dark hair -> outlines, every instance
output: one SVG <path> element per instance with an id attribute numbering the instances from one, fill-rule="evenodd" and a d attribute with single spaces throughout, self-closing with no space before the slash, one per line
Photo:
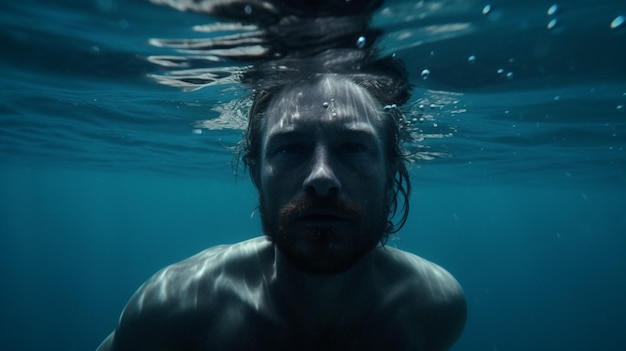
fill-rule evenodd
<path id="1" fill-rule="evenodd" d="M 389 176 L 392 189 L 392 197 L 388 211 L 388 221 L 381 242 L 386 243 L 389 235 L 400 230 L 407 220 L 409 212 L 409 199 L 411 191 L 411 184 L 407 166 L 408 154 L 402 148 L 402 144 L 412 139 L 411 134 L 407 128 L 408 124 L 398 106 L 404 104 L 410 97 L 410 85 L 408 81 L 408 74 L 401 63 L 392 58 L 377 61 L 376 70 L 364 70 L 357 72 L 338 75 L 362 87 L 375 99 L 385 106 L 383 113 L 385 118 L 381 118 L 383 126 L 384 140 L 386 140 L 386 156 L 391 166 Z M 259 188 L 258 178 L 260 169 L 259 159 L 263 126 L 267 110 L 273 98 L 287 87 L 302 81 L 319 79 L 322 74 L 313 74 L 290 83 L 275 84 L 254 91 L 252 97 L 253 102 L 248 116 L 249 122 L 239 146 L 238 158 L 249 171 L 254 185 Z M 392 222 L 397 214 L 401 214 L 397 223 Z"/>

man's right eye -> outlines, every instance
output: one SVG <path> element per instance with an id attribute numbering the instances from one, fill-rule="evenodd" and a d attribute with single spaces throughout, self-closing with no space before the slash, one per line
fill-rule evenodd
<path id="1" fill-rule="evenodd" d="M 298 154 L 301 153 L 305 152 L 305 148 L 303 145 L 294 143 L 292 144 L 286 144 L 281 146 L 276 149 L 275 154 L 280 155 Z"/>

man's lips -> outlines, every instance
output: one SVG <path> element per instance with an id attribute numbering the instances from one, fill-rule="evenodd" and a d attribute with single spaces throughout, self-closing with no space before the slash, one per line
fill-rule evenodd
<path id="1" fill-rule="evenodd" d="M 301 222 L 312 224 L 336 224 L 344 222 L 351 220 L 352 217 L 348 214 L 339 211 L 327 210 L 311 210 L 313 211 L 308 211 L 296 217 L 296 221 Z"/>

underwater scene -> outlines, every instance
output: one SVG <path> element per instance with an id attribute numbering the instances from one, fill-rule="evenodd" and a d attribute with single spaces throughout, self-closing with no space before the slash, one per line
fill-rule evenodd
<path id="1" fill-rule="evenodd" d="M 304 32 L 283 33 L 270 23 L 286 9 L 318 5 L 294 1 L 88 0 L 24 0 L 0 2 L 0 217 L 0 343 L 2 350 L 94 350 L 115 329 L 124 306 L 140 285 L 160 269 L 216 245 L 231 244 L 263 235 L 257 192 L 244 165 L 237 158 L 257 82 L 270 83 L 308 69 L 333 69 L 369 54 L 401 61 L 409 74 L 410 94 L 405 103 L 386 107 L 401 110 L 401 124 L 412 140 L 403 146 L 410 154 L 408 169 L 413 188 L 407 222 L 386 244 L 440 264 L 460 282 L 467 300 L 467 318 L 462 335 L 451 349 L 461 351 L 624 350 L 623 333 L 626 328 L 626 43 L 626 1 L 559 1 L 402 0 L 376 1 L 319 2 L 319 37 Z M 298 67 L 294 60 L 314 56 L 324 58 L 322 68 L 308 62 Z M 306 9 L 289 16 L 309 18 Z"/>

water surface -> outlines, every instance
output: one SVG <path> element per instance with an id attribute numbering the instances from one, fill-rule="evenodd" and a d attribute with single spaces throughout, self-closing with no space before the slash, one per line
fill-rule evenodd
<path id="1" fill-rule="evenodd" d="M 626 217 L 626 65 L 626 29 L 618 21 L 626 12 L 623 2 L 570 1 L 562 3 L 535 1 L 522 2 L 434 1 L 387 1 L 373 18 L 372 25 L 385 31 L 379 42 L 383 54 L 393 54 L 405 61 L 415 86 L 412 100 L 404 109 L 422 138 L 417 146 L 424 157 L 410 167 L 415 188 L 411 218 L 405 228 L 391 244 L 438 262 L 451 271 L 464 286 L 469 304 L 469 324 L 454 350 L 622 350 L 620 335 L 626 327 L 623 312 Z M 93 350 L 113 327 L 126 300 L 144 279 L 161 267 L 213 245 L 238 241 L 261 234 L 255 214 L 256 195 L 245 174 L 232 175 L 232 148 L 241 138 L 240 103 L 245 103 L 248 91 L 234 84 L 214 85 L 190 92 L 159 84 L 151 76 L 172 70 L 149 61 L 152 56 L 181 55 L 174 48 L 156 47 L 151 39 L 199 38 L 208 35 L 192 28 L 216 22 L 208 16 L 141 1 L 47 1 L 27 0 L 0 4 L 0 250 L 0 269 L 5 282 L 0 301 L 0 343 L 8 350 Z"/>

